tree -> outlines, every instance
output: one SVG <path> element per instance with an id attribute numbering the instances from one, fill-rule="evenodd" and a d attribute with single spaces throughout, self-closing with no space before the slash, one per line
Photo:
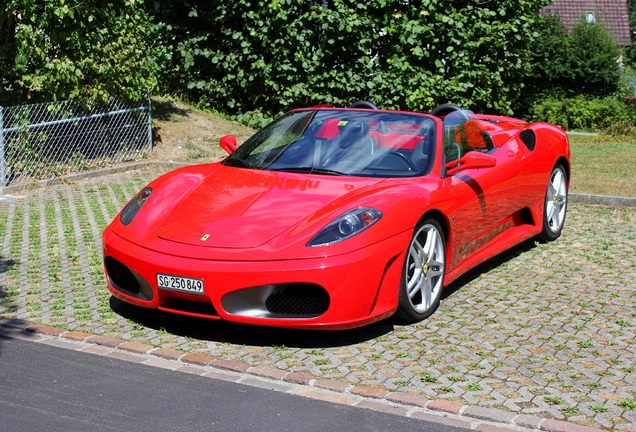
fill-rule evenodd
<path id="1" fill-rule="evenodd" d="M 8 4 L 0 14 L 0 38 L 4 42 L 0 54 L 4 61 L 0 65 L 0 78 L 3 82 L 0 88 L 0 104 L 15 104 L 87 97 L 103 100 L 115 96 L 131 99 L 139 99 L 156 86 L 156 75 L 158 67 L 150 40 L 155 29 L 144 9 L 142 0 L 69 0 L 49 1 L 27 0 L 8 0 Z"/>
<path id="2" fill-rule="evenodd" d="M 549 15 L 537 20 L 536 35 L 531 45 L 532 55 L 530 62 L 530 70 L 525 82 L 523 100 L 540 98 L 548 96 L 565 95 L 575 77 L 571 68 L 573 52 L 567 30 L 558 17 Z"/>
<path id="3" fill-rule="evenodd" d="M 523 102 L 538 100 L 547 97 L 569 97 L 584 96 L 589 98 L 610 96 L 618 90 L 620 81 L 619 59 L 622 53 L 614 38 L 606 27 L 599 24 L 587 23 L 584 19 L 575 27 L 570 35 L 556 16 L 545 16 L 538 22 L 537 35 L 532 46 L 533 55 L 531 61 L 532 69 L 528 77 L 524 91 Z"/>
<path id="4" fill-rule="evenodd" d="M 583 21 L 575 27 L 571 36 L 572 61 L 571 65 L 574 78 L 571 89 L 574 95 L 581 94 L 596 97 L 609 96 L 618 90 L 621 75 L 619 65 L 622 52 L 615 39 L 605 26 L 598 24 L 591 24 Z"/>

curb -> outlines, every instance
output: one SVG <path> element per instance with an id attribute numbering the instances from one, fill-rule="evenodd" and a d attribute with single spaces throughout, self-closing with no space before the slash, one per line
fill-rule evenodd
<path id="1" fill-rule="evenodd" d="M 619 207 L 636 207 L 636 198 L 626 197 L 610 196 L 587 194 L 581 194 L 571 193 L 567 195 L 570 203 L 593 205 L 599 205 Z"/>
<path id="2" fill-rule="evenodd" d="M 240 360 L 226 360 L 202 353 L 188 353 L 172 349 L 160 348 L 137 342 L 128 342 L 122 339 L 74 331 L 68 331 L 48 325 L 34 325 L 18 320 L 0 318 L 0 328 L 12 329 L 10 336 L 37 342 L 52 341 L 58 347 L 118 358 L 122 360 L 130 361 L 255 386 L 260 386 L 254 379 L 270 381 L 270 389 L 311 398 L 363 408 L 480 431 L 500 431 L 539 430 L 549 432 L 604 432 L 602 429 L 525 414 L 519 414 L 498 409 L 466 405 L 459 402 L 442 399 L 429 399 L 425 397 L 407 393 L 393 392 L 380 387 L 356 385 L 340 380 L 318 378 L 308 373 L 287 371 L 269 366 L 253 366 Z M 145 356 L 147 360 L 140 360 L 139 356 Z M 289 389 L 289 385 L 300 386 Z"/>
<path id="3" fill-rule="evenodd" d="M 191 163 L 170 161 L 145 161 L 143 162 L 137 162 L 98 169 L 81 173 L 67 175 L 51 179 L 5 187 L 0 187 L 0 195 L 10 195 L 19 193 L 62 184 L 71 184 L 83 179 L 98 177 L 142 169 L 148 167 L 166 167 L 175 169 L 180 167 L 192 165 Z M 611 196 L 588 194 L 568 193 L 569 203 L 592 205 L 599 205 L 621 207 L 636 207 L 636 198 L 629 197 Z"/>

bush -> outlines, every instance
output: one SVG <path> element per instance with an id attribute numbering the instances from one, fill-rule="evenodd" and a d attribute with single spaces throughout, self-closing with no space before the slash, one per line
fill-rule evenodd
<path id="1" fill-rule="evenodd" d="M 628 106 L 621 100 L 611 97 L 599 99 L 588 99 L 579 95 L 579 97 L 562 99 L 548 98 L 533 105 L 530 111 L 530 116 L 533 121 L 543 121 L 563 126 L 567 130 L 574 130 L 604 132 L 615 135 L 631 134 L 633 129 L 636 125 L 636 110 Z"/>
<path id="2" fill-rule="evenodd" d="M 142 0 L 72 0 L 66 1 L 10 0 L 0 10 L 0 105 L 11 105 L 69 99 L 82 99 L 86 98 L 105 101 L 115 96 L 133 100 L 143 99 L 157 85 L 156 76 L 160 63 L 154 43 L 156 28 L 144 10 Z"/>
<path id="3" fill-rule="evenodd" d="M 451 102 L 474 110 L 511 114 L 513 100 L 518 97 L 529 66 L 529 46 L 538 10 L 547 0 L 504 0 L 496 2 L 472 2 L 381 0 L 370 2 L 351 0 L 238 0 L 230 2 L 211 2 L 204 0 L 193 0 L 186 3 L 175 1 L 152 2 L 148 10 L 172 30 L 164 35 L 164 42 L 174 50 L 168 72 L 161 77 L 167 93 L 183 93 L 188 100 L 230 114 L 261 112 L 266 118 L 294 107 L 325 103 L 347 105 L 359 99 L 371 100 L 383 108 L 429 110 L 439 104 Z"/>

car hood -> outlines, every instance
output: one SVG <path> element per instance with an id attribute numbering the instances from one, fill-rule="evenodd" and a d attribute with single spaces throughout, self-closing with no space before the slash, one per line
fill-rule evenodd
<path id="1" fill-rule="evenodd" d="M 383 179 L 358 178 L 263 171 L 222 166 L 214 174 L 209 176 L 191 190 L 177 202 L 158 228 L 157 235 L 165 240 L 197 246 L 223 248 L 252 248 L 262 245 L 295 225 L 327 207 L 333 200 L 379 183 Z"/>

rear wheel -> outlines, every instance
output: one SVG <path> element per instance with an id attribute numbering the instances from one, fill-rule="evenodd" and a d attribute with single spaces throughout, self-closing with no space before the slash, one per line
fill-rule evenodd
<path id="1" fill-rule="evenodd" d="M 543 228 L 539 238 L 544 241 L 552 241 L 557 239 L 561 234 L 565 222 L 567 206 L 567 175 L 563 166 L 558 165 L 552 171 L 548 185 L 545 199 L 543 219 Z"/>
<path id="2" fill-rule="evenodd" d="M 445 237 L 440 225 L 435 219 L 429 219 L 417 225 L 407 251 L 400 287 L 398 309 L 396 313 L 397 317 L 409 322 L 415 322 L 420 321 L 432 314 L 439 304 L 445 276 Z"/>

